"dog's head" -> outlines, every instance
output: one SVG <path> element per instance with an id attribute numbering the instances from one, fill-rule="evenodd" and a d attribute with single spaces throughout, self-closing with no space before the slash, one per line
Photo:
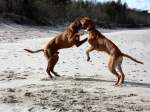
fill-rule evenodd
<path id="1" fill-rule="evenodd" d="M 93 20 L 91 18 L 87 17 L 84 17 L 80 19 L 81 27 L 82 29 L 86 29 L 89 30 L 95 28 L 95 24 Z"/>
<path id="2" fill-rule="evenodd" d="M 80 24 L 80 19 L 76 19 L 76 20 L 72 22 L 72 23 L 68 26 L 74 30 L 80 30 L 82 26 L 81 22 Z"/>

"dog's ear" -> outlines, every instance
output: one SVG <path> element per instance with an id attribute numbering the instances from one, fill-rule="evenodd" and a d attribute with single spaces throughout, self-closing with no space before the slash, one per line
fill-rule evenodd
<path id="1" fill-rule="evenodd" d="M 90 23 L 88 24 L 89 28 L 87 29 L 90 29 L 95 28 L 95 24 L 93 20 L 89 20 L 88 22 Z"/>
<path id="2" fill-rule="evenodd" d="M 80 19 L 80 22 L 83 27 L 86 23 L 87 19 L 88 18 L 84 17 Z"/>
<path id="3" fill-rule="evenodd" d="M 70 27 L 74 29 L 80 29 L 81 25 L 82 26 L 80 22 L 80 19 L 76 19 L 73 23 L 71 23 Z"/>
<path id="4" fill-rule="evenodd" d="M 82 22 L 82 24 L 86 23 L 90 21 L 92 21 L 92 19 L 88 17 L 84 17 L 80 19 L 80 22 Z"/>
<path id="5" fill-rule="evenodd" d="M 89 17 L 83 17 L 83 19 L 87 20 L 91 20 L 91 18 Z"/>
<path id="6" fill-rule="evenodd" d="M 80 19 L 76 19 L 74 22 L 75 25 L 77 26 L 81 26 Z"/>
<path id="7" fill-rule="evenodd" d="M 88 29 L 86 30 L 93 28 L 95 28 L 95 24 L 93 20 L 91 18 L 87 17 L 84 17 L 80 19 L 80 23 L 82 24 L 82 28 L 84 29 Z"/>

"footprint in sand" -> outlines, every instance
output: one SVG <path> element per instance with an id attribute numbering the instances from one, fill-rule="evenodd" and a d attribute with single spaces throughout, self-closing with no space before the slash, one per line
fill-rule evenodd
<path id="1" fill-rule="evenodd" d="M 131 93 L 127 96 L 129 97 L 138 96 L 137 94 Z"/>
<path id="2" fill-rule="evenodd" d="M 42 78 L 41 81 L 48 81 L 52 80 L 48 77 L 46 78 Z"/>
<path id="3" fill-rule="evenodd" d="M 129 72 L 127 75 L 131 75 Z"/>
<path id="4" fill-rule="evenodd" d="M 7 88 L 7 92 L 15 92 L 16 90 L 11 88 Z"/>
<path id="5" fill-rule="evenodd" d="M 7 96 L 3 98 L 3 103 L 21 103 L 23 101 L 20 101 L 17 99 L 18 98 L 13 95 L 9 95 L 11 96 Z"/>
<path id="6" fill-rule="evenodd" d="M 79 76 L 80 73 L 77 72 L 75 75 L 75 76 Z"/>
<path id="7" fill-rule="evenodd" d="M 74 68 L 78 70 L 79 68 L 78 67 Z"/>
<path id="8" fill-rule="evenodd" d="M 136 72 L 136 70 L 132 70 L 134 71 L 130 71 L 132 72 Z"/>
<path id="9" fill-rule="evenodd" d="M 150 100 L 148 99 L 141 99 L 141 102 L 150 102 Z"/>
<path id="10" fill-rule="evenodd" d="M 43 68 L 38 68 L 39 70 L 43 70 Z"/>
<path id="11" fill-rule="evenodd" d="M 33 112 L 31 111 L 34 110 L 34 107 L 32 107 L 28 109 L 29 112 Z"/>
<path id="12" fill-rule="evenodd" d="M 22 76 L 26 76 L 26 77 L 30 75 L 26 74 Z"/>
<path id="13" fill-rule="evenodd" d="M 53 77 L 52 79 L 48 77 L 47 78 L 43 78 L 39 81 L 52 81 L 62 79 L 62 77 Z"/>
<path id="14" fill-rule="evenodd" d="M 32 92 L 26 92 L 24 95 L 24 96 L 29 97 L 33 97 L 34 96 Z"/>
<path id="15" fill-rule="evenodd" d="M 116 112 L 116 109 L 112 107 L 108 107 L 105 109 L 109 112 L 109 111 L 112 112 Z"/>
<path id="16" fill-rule="evenodd" d="M 65 72 L 66 73 L 70 71 L 62 71 L 60 72 Z"/>

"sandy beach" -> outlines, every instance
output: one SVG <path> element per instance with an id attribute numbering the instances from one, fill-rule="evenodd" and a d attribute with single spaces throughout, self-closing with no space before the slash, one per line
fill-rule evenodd
<path id="1" fill-rule="evenodd" d="M 79 48 L 74 47 L 67 49 L 63 49 L 59 51 L 60 58 L 58 63 L 55 68 L 55 69 L 61 76 L 50 80 L 45 70 L 46 70 L 47 63 L 45 58 L 42 53 L 32 54 L 27 53 L 22 49 L 27 48 L 35 50 L 43 47 L 55 36 L 60 33 L 61 30 L 54 28 L 42 28 L 38 27 L 24 26 L 13 24 L 8 24 L 0 23 L 0 65 L 1 63 L 0 72 L 0 112 L 150 112 L 150 29 L 138 29 L 134 30 L 128 29 L 124 30 L 102 31 L 104 35 L 115 43 L 123 52 L 128 54 L 144 62 L 144 65 L 139 64 L 134 62 L 130 59 L 124 58 L 122 66 L 125 74 L 125 83 L 120 87 L 115 87 L 114 84 L 116 80 L 114 75 L 109 72 L 107 66 L 109 56 L 102 52 L 93 51 L 91 54 L 91 61 L 87 63 L 85 52 L 89 45 L 87 42 Z M 81 40 L 87 37 L 86 33 L 85 35 L 81 36 Z"/>

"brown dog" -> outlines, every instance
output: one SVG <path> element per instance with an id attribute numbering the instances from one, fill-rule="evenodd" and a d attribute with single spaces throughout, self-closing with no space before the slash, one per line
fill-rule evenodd
<path id="1" fill-rule="evenodd" d="M 103 51 L 110 55 L 110 59 L 108 65 L 109 70 L 117 77 L 117 81 L 115 85 L 119 85 L 123 83 L 124 81 L 125 76 L 122 70 L 121 64 L 122 64 L 123 57 L 125 57 L 129 58 L 134 61 L 138 63 L 143 64 L 143 62 L 137 60 L 130 56 L 126 54 L 121 52 L 119 48 L 110 40 L 108 39 L 97 30 L 96 31 L 95 24 L 90 18 L 86 17 L 85 17 L 80 20 L 82 25 L 83 30 L 84 29 L 87 29 L 89 35 L 88 40 L 88 41 L 91 46 L 86 50 L 87 60 L 88 62 L 90 59 L 89 53 L 94 50 L 101 51 Z M 119 73 L 116 70 L 116 66 L 118 69 Z M 118 74 L 120 73 L 120 75 Z"/>
<path id="2" fill-rule="evenodd" d="M 48 43 L 44 49 L 40 49 L 35 51 L 32 51 L 28 49 L 23 49 L 31 53 L 36 53 L 42 51 L 44 52 L 44 54 L 48 61 L 47 72 L 51 79 L 52 77 L 52 76 L 50 72 L 52 72 L 55 76 L 59 76 L 54 70 L 54 68 L 56 64 L 57 63 L 59 58 L 58 53 L 59 53 L 58 50 L 60 49 L 73 47 L 71 46 L 76 45 L 78 47 L 82 44 L 87 41 L 87 38 L 81 41 L 79 39 L 79 33 L 78 31 L 80 30 L 81 26 L 80 20 L 78 19 L 76 20 L 72 23 L 70 25 L 66 30 L 54 38 Z"/>

